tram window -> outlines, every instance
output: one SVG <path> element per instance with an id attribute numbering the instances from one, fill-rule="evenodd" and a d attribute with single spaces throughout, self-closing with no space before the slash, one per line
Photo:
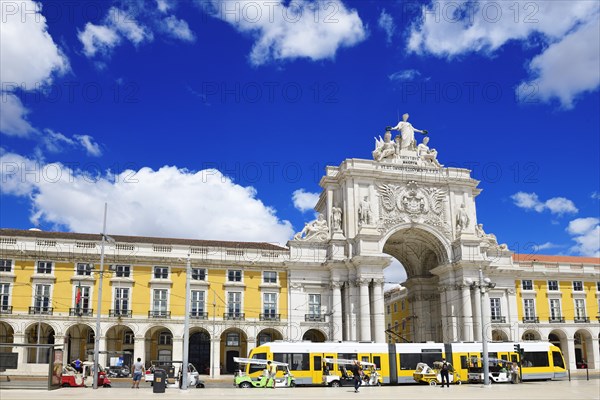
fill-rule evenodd
<path id="1" fill-rule="evenodd" d="M 496 352 L 488 352 L 488 356 L 489 358 L 498 359 L 498 353 Z"/>
<path id="2" fill-rule="evenodd" d="M 310 369 L 309 358 L 309 354 L 305 353 L 292 353 L 291 356 L 292 365 L 294 370 L 307 371 L 311 370 Z"/>
<path id="3" fill-rule="evenodd" d="M 523 358 L 522 365 L 526 367 L 544 367 L 549 366 L 548 352 L 525 352 Z"/>
<path id="4" fill-rule="evenodd" d="M 460 360 L 461 368 L 463 369 L 467 369 L 469 365 L 468 364 L 468 360 L 467 356 L 460 356 Z"/>
<path id="5" fill-rule="evenodd" d="M 562 356 L 560 352 L 554 351 L 552 353 L 554 367 L 565 368 Z"/>
<path id="6" fill-rule="evenodd" d="M 505 354 L 504 354 L 499 357 L 503 360 L 508 360 L 508 356 Z"/>
<path id="7" fill-rule="evenodd" d="M 518 359 L 516 354 L 511 354 L 511 361 L 513 362 L 517 362 Z"/>
<path id="8" fill-rule="evenodd" d="M 321 356 L 315 356 L 313 360 L 313 369 L 314 371 L 318 371 L 322 370 Z"/>
<path id="9" fill-rule="evenodd" d="M 421 362 L 428 364 L 429 366 L 433 366 L 434 361 L 441 361 L 442 357 L 442 353 L 441 352 L 439 353 L 422 353 L 421 356 Z M 416 365 L 415 368 L 410 368 L 412 369 L 416 369 Z"/>
<path id="10" fill-rule="evenodd" d="M 421 354 L 419 353 L 404 353 L 400 354 L 400 369 L 403 370 L 415 370 L 417 366 L 418 363 L 421 362 Z"/>
<path id="11" fill-rule="evenodd" d="M 378 370 L 379 369 L 381 368 L 381 361 L 380 356 L 374 356 L 373 358 L 373 362 Z"/>

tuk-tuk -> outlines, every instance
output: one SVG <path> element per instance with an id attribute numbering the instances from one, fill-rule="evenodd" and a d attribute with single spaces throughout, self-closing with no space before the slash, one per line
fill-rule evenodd
<path id="1" fill-rule="evenodd" d="M 362 385 L 367 386 L 381 386 L 381 378 L 374 363 L 364 361 L 347 359 L 339 359 L 325 358 L 323 361 L 323 375 L 322 380 L 323 384 L 332 387 L 337 387 L 347 385 L 349 386 L 354 385 L 354 377 L 348 373 L 348 368 L 356 362 L 358 361 L 363 369 L 364 375 Z M 339 366 L 340 374 L 331 373 L 334 364 Z"/>
<path id="2" fill-rule="evenodd" d="M 506 360 L 494 358 L 488 358 L 489 383 L 498 383 L 511 382 L 512 378 L 511 367 L 512 362 Z M 479 358 L 473 358 L 469 360 L 468 371 L 468 381 L 471 383 L 483 383 L 484 379 L 483 360 Z"/>
<path id="3" fill-rule="evenodd" d="M 266 388 L 272 388 L 274 384 L 274 388 L 287 387 L 295 387 L 296 385 L 295 380 L 290 371 L 287 363 L 271 361 L 277 372 L 274 380 L 269 378 L 267 371 L 268 360 L 234 357 L 234 362 L 239 363 L 239 368 L 234 375 L 234 386 L 242 388 Z M 262 375 L 254 378 L 248 375 L 243 369 L 247 365 L 254 366 L 264 369 Z"/>
<path id="4" fill-rule="evenodd" d="M 182 378 L 183 362 L 170 360 L 166 361 L 153 360 L 150 367 L 145 371 L 144 378 L 145 382 L 150 382 L 152 386 L 154 382 L 154 370 L 157 368 L 165 369 L 167 371 L 166 384 L 166 388 L 181 388 L 183 383 Z M 205 384 L 204 381 L 199 379 L 199 374 L 195 367 L 192 363 L 188 363 L 188 387 L 205 388 Z"/>
<path id="5" fill-rule="evenodd" d="M 433 364 L 433 368 L 425 363 L 418 363 L 414 373 L 413 374 L 413 378 L 416 382 L 421 383 L 425 383 L 430 385 L 435 386 L 442 383 L 441 376 L 442 361 L 435 361 Z M 454 369 L 450 363 L 447 363 L 448 366 L 449 380 L 450 383 L 458 384 L 458 385 L 462 384 L 459 373 Z"/>
<path id="6" fill-rule="evenodd" d="M 80 373 L 71 366 L 66 364 L 63 368 L 63 372 L 61 380 L 61 385 L 64 387 L 92 387 L 93 385 L 94 374 L 93 367 L 93 362 L 82 362 L 82 372 Z M 99 370 L 98 375 L 98 387 L 111 387 L 111 382 L 102 366 L 98 365 Z"/>

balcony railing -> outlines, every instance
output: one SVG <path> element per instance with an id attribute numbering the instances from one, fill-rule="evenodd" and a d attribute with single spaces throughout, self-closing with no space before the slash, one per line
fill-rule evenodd
<path id="1" fill-rule="evenodd" d="M 13 306 L 3 305 L 4 306 L 0 306 L 0 314 L 12 314 L 12 312 Z"/>
<path id="2" fill-rule="evenodd" d="M 241 321 L 245 320 L 245 313 L 224 313 L 223 315 L 223 319 L 226 320 L 241 320 Z"/>
<path id="3" fill-rule="evenodd" d="M 502 316 L 494 316 L 496 317 L 492 317 L 491 320 L 492 323 L 506 323 L 506 317 Z"/>
<path id="4" fill-rule="evenodd" d="M 109 312 L 109 317 L 132 318 L 132 310 L 118 309 L 110 309 Z"/>
<path id="5" fill-rule="evenodd" d="M 523 323 L 539 323 L 539 317 L 523 317 Z"/>
<path id="6" fill-rule="evenodd" d="M 152 310 L 148 311 L 148 318 L 169 318 L 171 317 L 171 313 L 170 311 L 156 310 Z"/>
<path id="7" fill-rule="evenodd" d="M 190 313 L 190 318 L 194 319 L 198 319 L 205 320 L 208 318 L 208 312 L 192 311 Z"/>
<path id="8" fill-rule="evenodd" d="M 305 314 L 305 321 L 310 322 L 325 322 L 325 315 L 321 314 Z"/>
<path id="9" fill-rule="evenodd" d="M 590 322 L 590 318 L 588 317 L 575 317 L 574 320 L 575 323 L 588 323 Z"/>
<path id="10" fill-rule="evenodd" d="M 37 307 L 33 306 L 35 307 L 29 307 L 29 314 L 33 314 L 52 315 L 53 313 L 53 307 Z"/>
<path id="11" fill-rule="evenodd" d="M 69 311 L 69 316 L 86 316 L 90 317 L 93 316 L 93 309 L 85 308 L 80 308 L 70 308 Z"/>
<path id="12" fill-rule="evenodd" d="M 263 321 L 280 321 L 280 314 L 276 314 L 268 313 L 266 314 L 260 314 L 260 320 Z"/>
<path id="13" fill-rule="evenodd" d="M 556 317 L 551 317 L 549 318 L 549 322 L 554 323 L 565 323 L 565 318 L 560 316 L 554 316 Z"/>

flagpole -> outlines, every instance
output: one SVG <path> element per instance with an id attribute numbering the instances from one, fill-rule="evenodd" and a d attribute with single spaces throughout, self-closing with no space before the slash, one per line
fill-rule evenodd
<path id="1" fill-rule="evenodd" d="M 94 363 L 93 370 L 94 372 L 93 389 L 98 389 L 99 358 L 100 332 L 102 289 L 104 262 L 104 256 L 106 233 L 107 202 L 104 205 L 104 213 L 103 228 L 101 240 L 101 251 L 98 287 L 97 312 L 95 334 L 94 357 Z"/>

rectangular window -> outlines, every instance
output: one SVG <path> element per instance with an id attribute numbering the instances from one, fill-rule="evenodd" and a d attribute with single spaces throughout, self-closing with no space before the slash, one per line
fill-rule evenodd
<path id="1" fill-rule="evenodd" d="M 8 283 L 0 283 L 0 312 L 4 311 L 8 311 L 9 307 L 9 294 L 10 284 Z"/>
<path id="2" fill-rule="evenodd" d="M 51 287 L 47 284 L 37 284 L 35 287 L 35 296 L 34 305 L 36 312 L 40 313 L 47 312 L 50 305 L 50 291 Z"/>
<path id="3" fill-rule="evenodd" d="M 124 335 L 123 340 L 123 344 L 130 344 L 128 345 L 134 344 L 134 334 L 131 332 L 126 332 Z"/>
<path id="4" fill-rule="evenodd" d="M 129 296 L 130 298 L 129 288 L 115 288 L 115 305 L 114 307 L 116 315 L 126 313 L 130 309 L 128 308 L 129 302 Z"/>
<path id="5" fill-rule="evenodd" d="M 203 317 L 205 310 L 205 292 L 198 290 L 191 290 L 191 316 L 196 317 Z"/>
<path id="6" fill-rule="evenodd" d="M 42 274 L 51 274 L 52 272 L 52 262 L 48 261 L 38 261 L 37 266 L 37 273 Z"/>
<path id="7" fill-rule="evenodd" d="M 168 279 L 169 271 L 169 267 L 161 266 L 155 266 L 154 269 L 154 278 L 157 279 Z"/>
<path id="8" fill-rule="evenodd" d="M 496 321 L 500 320 L 502 315 L 501 313 L 500 298 L 490 298 L 491 315 L 491 319 L 492 321 Z"/>
<path id="9" fill-rule="evenodd" d="M 88 263 L 77 263 L 76 268 L 76 275 L 81 276 L 90 276 L 91 274 L 92 269 L 92 265 Z"/>
<path id="10" fill-rule="evenodd" d="M 266 283 L 277 283 L 277 273 L 273 271 L 265 271 L 263 274 L 263 282 Z"/>
<path id="11" fill-rule="evenodd" d="M 522 290 L 533 290 L 532 280 L 522 280 Z"/>
<path id="12" fill-rule="evenodd" d="M 240 270 L 228 270 L 228 281 L 231 282 L 241 282 L 242 280 L 242 271 Z"/>
<path id="13" fill-rule="evenodd" d="M 391 313 L 391 308 L 389 304 L 386 306 L 386 313 L 389 314 Z"/>
<path id="14" fill-rule="evenodd" d="M 397 312 L 398 310 L 398 304 L 395 302 L 394 304 L 393 302 L 393 306 L 394 312 Z"/>
<path id="15" fill-rule="evenodd" d="M 597 292 L 600 292 L 600 281 L 598 281 L 597 284 Z"/>
<path id="16" fill-rule="evenodd" d="M 402 300 L 401 305 L 401 309 L 404 310 L 405 310 L 405 300 Z"/>
<path id="17" fill-rule="evenodd" d="M 75 292 L 74 307 L 85 311 L 90 309 L 90 286 L 79 286 L 75 288 Z M 81 293 L 78 295 L 78 291 Z"/>
<path id="18" fill-rule="evenodd" d="M 557 291 L 559 290 L 558 281 L 554 280 L 549 280 L 548 283 L 548 290 L 551 291 Z"/>
<path id="19" fill-rule="evenodd" d="M 309 308 L 309 315 L 312 317 L 316 317 L 321 315 L 321 295 L 319 294 L 309 294 L 309 300 L 308 304 Z"/>
<path id="20" fill-rule="evenodd" d="M 8 259 L 0 259 L 0 272 L 11 272 L 12 270 L 12 260 Z M 600 286 L 600 281 L 599 283 L 599 288 Z"/>
<path id="21" fill-rule="evenodd" d="M 585 303 L 584 299 L 575 299 L 575 318 L 580 319 L 582 319 L 586 317 Z"/>
<path id="22" fill-rule="evenodd" d="M 229 332 L 226 337 L 226 345 L 229 346 L 234 347 L 238 347 L 240 344 L 239 334 L 235 332 Z"/>
<path id="23" fill-rule="evenodd" d="M 227 306 L 229 317 L 237 318 L 241 316 L 241 292 L 228 292 L 228 304 Z"/>
<path id="24" fill-rule="evenodd" d="M 560 300 L 558 299 L 550 299 L 550 316 L 551 320 L 559 320 L 561 317 L 561 313 Z"/>
<path id="25" fill-rule="evenodd" d="M 171 345 L 172 343 L 172 335 L 168 332 L 161 332 L 159 335 L 159 345 Z"/>
<path id="26" fill-rule="evenodd" d="M 526 320 L 531 320 L 535 319 L 535 307 L 534 300 L 532 299 L 524 299 L 524 315 Z"/>
<path id="27" fill-rule="evenodd" d="M 115 276 L 118 277 L 128 278 L 130 277 L 131 267 L 130 265 L 116 265 L 115 268 Z"/>
<path id="28" fill-rule="evenodd" d="M 582 281 L 573 281 L 573 291 L 583 291 L 583 288 Z"/>
<path id="29" fill-rule="evenodd" d="M 153 311 L 155 315 L 166 315 L 167 310 L 168 290 L 166 289 L 153 289 Z"/>
<path id="30" fill-rule="evenodd" d="M 191 275 L 191 279 L 197 281 L 205 281 L 206 279 L 206 269 L 202 268 L 192 268 Z"/>
<path id="31" fill-rule="evenodd" d="M 277 293 L 263 293 L 263 308 L 264 314 L 267 319 L 272 319 L 276 317 L 277 311 Z"/>

